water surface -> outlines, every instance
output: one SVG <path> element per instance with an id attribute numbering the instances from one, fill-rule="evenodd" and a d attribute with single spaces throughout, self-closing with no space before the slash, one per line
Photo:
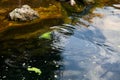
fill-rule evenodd
<path id="1" fill-rule="evenodd" d="M 101 8 L 96 8 L 93 12 L 83 16 L 84 17 L 77 17 L 75 15 L 72 17 L 77 19 L 77 21 L 74 25 L 70 24 L 65 24 L 51 27 L 53 30 L 51 36 L 52 34 L 52 40 L 42 39 L 37 38 L 23 40 L 23 39 L 10 40 L 2 41 L 0 43 L 0 50 L 1 54 L 0 59 L 0 72 L 1 70 L 0 80 L 120 80 L 120 48 L 120 37 L 119 39 L 120 33 L 120 11 L 119 6 L 115 6 L 113 5 L 111 6 L 105 6 Z M 42 73 L 41 75 L 35 74 L 37 73 L 27 71 L 28 66 L 36 67 L 40 69 L 41 69 Z"/>

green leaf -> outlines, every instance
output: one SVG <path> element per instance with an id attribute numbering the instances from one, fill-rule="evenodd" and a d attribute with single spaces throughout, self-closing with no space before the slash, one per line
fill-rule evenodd
<path id="1" fill-rule="evenodd" d="M 47 32 L 43 34 L 38 38 L 42 38 L 51 40 L 51 32 Z"/>
<path id="2" fill-rule="evenodd" d="M 39 75 L 42 73 L 41 70 L 35 67 L 28 67 L 27 70 L 29 71 L 33 71 Z"/>

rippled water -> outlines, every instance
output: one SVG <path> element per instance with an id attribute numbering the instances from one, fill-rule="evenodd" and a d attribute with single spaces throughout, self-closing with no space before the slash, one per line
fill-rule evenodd
<path id="1" fill-rule="evenodd" d="M 119 39 L 120 33 L 120 10 L 113 7 L 106 6 L 102 8 L 96 8 L 96 9 L 93 13 L 98 15 L 87 21 L 86 18 L 88 18 L 88 15 L 81 19 L 80 17 L 78 24 L 74 26 L 77 28 L 74 30 L 74 34 L 66 41 L 67 43 L 65 46 L 64 50 L 62 53 L 62 54 L 64 57 L 63 61 L 64 61 L 65 70 L 64 70 L 62 79 L 65 80 L 119 80 L 120 78 L 120 49 L 119 51 L 120 45 L 120 37 Z M 88 26 L 88 28 L 86 27 L 84 26 Z"/>
<path id="2" fill-rule="evenodd" d="M 113 6 L 106 6 L 102 8 L 97 8 L 91 13 L 82 17 L 77 17 L 77 21 L 75 25 L 69 24 L 64 24 L 60 26 L 54 26 L 51 28 L 55 30 L 52 31 L 52 40 L 49 40 L 36 38 L 28 40 L 15 40 L 1 41 L 0 46 L 1 55 L 0 60 L 1 60 L 0 65 L 0 72 L 1 70 L 0 80 L 120 80 L 120 48 L 120 37 L 119 39 L 120 33 L 120 11 L 119 6 Z M 37 75 L 36 73 L 32 72 L 30 72 L 26 70 L 28 66 L 32 66 L 41 69 L 42 73 L 41 75 Z M 5 55 L 6 53 L 10 55 Z M 77 16 L 72 16 L 75 17 Z"/>

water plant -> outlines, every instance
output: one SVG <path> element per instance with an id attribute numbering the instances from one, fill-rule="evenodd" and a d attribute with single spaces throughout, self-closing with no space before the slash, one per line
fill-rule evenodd
<path id="1" fill-rule="evenodd" d="M 41 73 L 41 70 L 35 67 L 28 67 L 27 70 L 29 71 L 33 71 L 39 75 L 41 75 L 42 71 Z"/>
<path id="2" fill-rule="evenodd" d="M 45 33 L 38 37 L 41 38 L 47 39 L 51 40 L 51 32 L 47 32 Z"/>

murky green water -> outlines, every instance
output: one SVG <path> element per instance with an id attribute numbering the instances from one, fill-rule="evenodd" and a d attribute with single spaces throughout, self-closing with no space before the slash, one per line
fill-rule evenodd
<path id="1" fill-rule="evenodd" d="M 79 15 L 75 15 L 71 17 L 76 19 L 74 19 L 76 23 L 74 25 L 70 24 L 65 24 L 52 27 L 53 31 L 51 35 L 52 35 L 52 40 L 42 39 L 36 38 L 38 37 L 31 39 L 22 39 L 12 40 L 0 41 L 0 54 L 1 52 L 0 61 L 0 80 L 120 80 L 120 48 L 120 37 L 119 39 L 120 33 L 120 7 L 114 4 L 111 6 L 105 6 L 102 8 L 97 8 L 91 13 L 82 17 Z M 29 72 L 27 69 L 28 66 L 37 67 L 35 68 L 41 69 L 42 73 L 41 75 L 36 74 L 38 73 L 33 72 Z M 118 2 L 117 5 L 120 5 Z"/>

